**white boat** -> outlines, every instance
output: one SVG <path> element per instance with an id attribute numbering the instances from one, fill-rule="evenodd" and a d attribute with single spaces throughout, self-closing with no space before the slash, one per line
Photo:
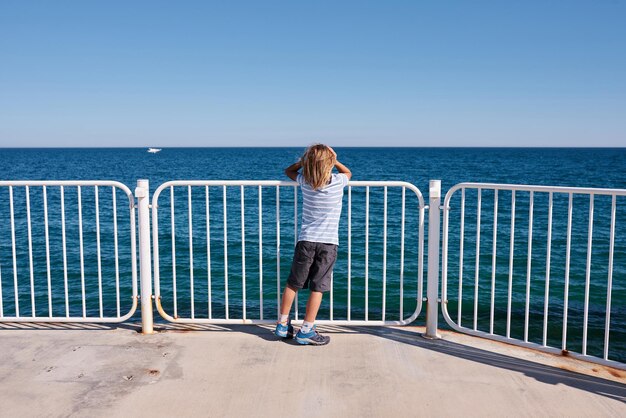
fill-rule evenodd
<path id="1" fill-rule="evenodd" d="M 149 153 L 153 153 L 155 154 L 161 151 L 163 149 L 155 148 L 149 148 L 148 151 Z"/>

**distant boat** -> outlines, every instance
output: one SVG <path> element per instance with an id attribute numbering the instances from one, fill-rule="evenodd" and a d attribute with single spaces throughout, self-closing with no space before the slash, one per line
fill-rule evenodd
<path id="1" fill-rule="evenodd" d="M 155 154 L 161 151 L 163 149 L 153 148 L 149 148 L 147 152 Z"/>

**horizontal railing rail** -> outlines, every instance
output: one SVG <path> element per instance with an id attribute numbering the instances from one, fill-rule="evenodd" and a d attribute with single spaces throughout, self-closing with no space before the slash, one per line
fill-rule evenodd
<path id="1" fill-rule="evenodd" d="M 167 181 L 155 190 L 152 200 L 153 253 L 155 296 L 157 309 L 163 318 L 173 322 L 232 323 L 274 323 L 276 318 L 286 271 L 291 260 L 292 248 L 282 258 L 282 252 L 286 239 L 286 229 L 293 230 L 293 246 L 297 242 L 299 211 L 297 183 L 288 181 L 201 181 Z M 411 183 L 386 181 L 352 181 L 346 189 L 340 227 L 340 260 L 335 267 L 325 318 L 317 322 L 323 323 L 365 325 L 402 325 L 412 322 L 420 313 L 422 305 L 424 211 L 425 207 L 421 192 Z M 388 266 L 388 231 L 392 227 L 400 241 L 393 243 L 395 270 L 392 278 Z M 393 226 L 388 223 L 388 198 L 390 188 L 398 189 Z M 380 264 L 374 273 L 371 264 L 370 249 L 375 246 Z M 413 211 L 415 228 L 407 228 L 406 221 L 409 206 Z M 169 199 L 169 208 L 158 215 L 163 194 Z M 160 228 L 161 216 L 168 216 L 169 234 Z M 176 211 L 176 196 L 187 204 L 184 212 Z M 406 190 L 415 194 L 416 203 L 407 206 Z M 299 303 L 296 298 L 294 324 L 301 321 Z M 163 284 L 163 260 L 167 263 L 167 286 Z M 382 196 L 370 197 L 370 189 L 381 189 Z M 356 244 L 363 249 L 357 258 L 352 250 Z M 357 196 L 364 202 L 357 210 L 353 203 Z M 407 275 L 407 264 L 411 264 L 411 277 Z M 251 269 L 247 258 L 256 260 Z M 380 235 L 373 236 L 371 229 L 376 228 Z M 267 258 L 275 267 L 267 269 Z M 268 251 L 267 241 L 271 235 L 270 244 L 273 248 Z M 407 309 L 405 304 L 411 302 L 415 304 Z M 376 214 L 369 207 L 376 205 Z M 341 253 L 345 256 L 345 267 L 342 260 Z M 167 257 L 163 258 L 163 251 L 167 251 Z M 411 260 L 405 255 L 411 252 Z M 284 215 L 285 208 L 291 213 Z M 272 284 L 266 279 L 272 277 Z"/>
<path id="2" fill-rule="evenodd" d="M 618 200 L 626 196 L 626 190 L 619 189 L 537 186 L 481 183 L 460 183 L 451 188 L 445 196 L 442 251 L 442 312 L 447 323 L 456 331 L 558 354 L 563 354 L 615 367 L 626 368 L 626 364 L 615 360 L 614 353 L 623 353 L 626 346 L 624 329 L 611 330 L 612 314 L 622 321 L 626 320 L 623 306 L 612 306 L 612 300 L 617 294 L 622 301 L 626 293 L 624 253 L 626 248 L 624 223 L 615 220 L 624 220 L 624 213 L 618 211 Z M 471 309 L 463 309 L 469 303 Z"/>
<path id="3" fill-rule="evenodd" d="M 133 315 L 137 306 L 136 239 L 134 198 L 131 191 L 124 184 L 114 181 L 0 181 L 0 322 L 123 322 Z M 126 205 L 117 202 L 117 195 L 121 192 L 128 200 Z"/>

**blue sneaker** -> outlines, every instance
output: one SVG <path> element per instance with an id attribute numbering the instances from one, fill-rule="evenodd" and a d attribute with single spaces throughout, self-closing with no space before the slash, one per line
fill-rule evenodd
<path id="1" fill-rule="evenodd" d="M 274 332 L 276 336 L 283 338 L 288 338 L 290 339 L 294 337 L 294 329 L 292 325 L 291 324 L 291 320 L 288 320 L 288 321 L 287 325 L 284 325 L 279 322 L 277 324 Z"/>
<path id="2" fill-rule="evenodd" d="M 313 327 L 309 333 L 303 333 L 302 330 L 299 330 L 295 338 L 298 343 L 304 345 L 327 345 L 330 341 L 330 336 L 322 336 L 317 330 L 315 325 Z"/>

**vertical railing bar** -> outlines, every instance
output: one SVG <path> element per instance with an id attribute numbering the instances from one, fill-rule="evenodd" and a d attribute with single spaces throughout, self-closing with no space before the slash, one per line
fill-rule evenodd
<path id="1" fill-rule="evenodd" d="M 246 295 L 246 276 L 245 253 L 245 207 L 244 186 L 240 186 L 241 200 L 241 242 L 242 254 L 241 258 L 242 268 L 242 289 L 243 319 L 245 320 L 247 317 L 246 304 L 247 306 Z"/>
<path id="2" fill-rule="evenodd" d="M 567 350 L 567 335 L 568 313 L 569 284 L 570 274 L 571 237 L 572 222 L 573 202 L 573 193 L 569 193 L 568 213 L 567 232 L 565 277 L 564 291 L 563 310 L 563 323 L 562 346 L 562 350 Z"/>
<path id="3" fill-rule="evenodd" d="M 297 186 L 294 186 L 294 249 L 297 244 L 298 234 L 297 210 L 298 192 Z M 298 293 L 296 293 L 295 298 L 295 319 L 298 320 L 299 314 L 299 310 Z"/>
<path id="4" fill-rule="evenodd" d="M 531 273 L 532 265 L 532 250 L 533 228 L 534 200 L 534 192 L 530 190 L 529 205 L 529 213 L 528 236 L 527 258 L 526 287 L 525 314 L 524 341 L 528 343 L 529 316 L 530 306 Z"/>
<path id="5" fill-rule="evenodd" d="M 36 317 L 36 307 L 35 300 L 34 279 L 33 260 L 32 243 L 32 233 L 31 220 L 30 199 L 29 186 L 25 186 L 26 200 L 27 217 L 28 239 L 29 263 L 30 276 L 31 298 L 31 305 L 32 317 Z M 2 296 L 0 293 L 0 299 Z"/>
<path id="6" fill-rule="evenodd" d="M 475 271 L 474 296 L 474 311 L 473 326 L 474 330 L 477 330 L 478 312 L 478 292 L 479 284 L 480 262 L 480 245 L 481 213 L 482 197 L 481 188 L 477 188 L 477 208 L 476 241 Z"/>
<path id="7" fill-rule="evenodd" d="M 512 190 L 511 207 L 511 216 L 510 239 L 509 264 L 508 296 L 507 294 L 507 314 L 506 337 L 510 339 L 511 312 L 512 302 L 512 287 L 514 251 L 515 238 L 514 240 L 515 232 L 515 190 Z"/>
<path id="8" fill-rule="evenodd" d="M 228 285 L 228 254 L 227 250 L 228 244 L 227 221 L 227 197 L 226 186 L 223 186 L 223 222 L 224 244 L 223 242 L 224 250 L 224 271 L 225 293 L 225 318 L 229 320 L 229 308 Z"/>
<path id="9" fill-rule="evenodd" d="M 176 254 L 175 215 L 175 199 L 174 186 L 170 186 L 170 202 L 171 224 L 171 234 L 172 256 L 172 271 L 173 293 L 174 318 L 178 318 L 177 305 L 177 288 L 176 265 Z"/>
<path id="10" fill-rule="evenodd" d="M 610 226 L 610 237 L 609 260 L 608 272 L 607 295 L 605 326 L 604 349 L 603 358 L 608 361 L 610 327 L 611 305 L 612 288 L 613 268 L 614 246 L 615 237 L 616 207 L 616 195 L 612 195 L 611 221 Z"/>
<path id="11" fill-rule="evenodd" d="M 387 186 L 384 186 L 384 192 L 383 225 L 383 271 L 382 276 L 383 280 L 382 301 L 382 321 L 385 321 L 386 305 L 386 281 L 387 259 Z"/>
<path id="12" fill-rule="evenodd" d="M 1 263 L 0 265 L 0 318 L 3 318 L 4 316 L 3 298 L 2 295 L 3 295 L 2 288 L 2 274 Z"/>
<path id="13" fill-rule="evenodd" d="M 16 317 L 20 317 L 19 310 L 19 290 L 18 283 L 17 264 L 16 247 L 15 230 L 14 213 L 13 190 L 13 186 L 9 186 L 10 206 L 11 235 L 12 241 L 13 272 L 14 278 L 14 287 L 15 307 Z"/>
<path id="14" fill-rule="evenodd" d="M 593 228 L 594 208 L 594 193 L 590 194 L 589 213 L 588 233 L 587 254 L 586 266 L 585 285 L 583 329 L 582 355 L 587 355 L 588 308 L 589 304 L 590 274 L 592 251 Z"/>
<path id="15" fill-rule="evenodd" d="M 333 290 L 334 274 L 331 270 L 330 285 L 330 320 L 332 321 L 334 317 L 333 303 L 334 297 Z"/>
<path id="16" fill-rule="evenodd" d="M 60 186 L 61 212 L 62 241 L 63 260 L 64 282 L 65 309 L 66 313 L 66 317 L 69 317 L 69 306 L 68 283 L 67 260 L 66 237 L 65 214 L 64 190 L 64 186 Z M 119 317 L 119 311 L 118 314 Z"/>
<path id="17" fill-rule="evenodd" d="M 47 280 L 48 296 L 48 307 L 49 317 L 53 317 L 52 306 L 52 300 L 51 277 L 50 262 L 49 239 L 49 227 L 48 218 L 47 195 L 47 190 L 46 186 L 43 186 L 43 194 L 44 216 L 44 229 L 45 237 L 46 259 Z"/>
<path id="18" fill-rule="evenodd" d="M 491 289 L 490 312 L 490 334 L 494 334 L 494 322 L 495 300 L 496 267 L 497 247 L 497 230 L 498 222 L 497 224 L 498 212 L 498 189 L 494 189 L 494 212 L 493 235 L 492 262 L 492 274 Z"/>
<path id="19" fill-rule="evenodd" d="M 423 295 L 423 284 L 424 262 L 424 231 L 425 211 L 425 207 L 420 202 L 419 209 L 419 214 L 418 237 L 418 269 L 417 278 L 418 280 L 417 293 L 416 297 L 418 306 L 421 308 L 422 299 Z"/>
<path id="20" fill-rule="evenodd" d="M 212 305 L 211 286 L 212 282 L 211 277 L 211 266 L 210 233 L 210 212 L 209 189 L 208 184 L 205 188 L 205 196 L 206 218 L 206 228 L 207 250 L 207 282 L 208 304 L 208 318 L 212 320 Z"/>
<path id="21" fill-rule="evenodd" d="M 281 294 L 280 289 L 281 291 L 280 283 L 281 285 L 280 274 L 280 190 L 279 186 L 276 186 L 276 264 L 277 290 L 276 294 L 277 302 L 277 318 L 280 314 L 281 301 L 280 303 Z"/>
<path id="22" fill-rule="evenodd" d="M 117 317 L 120 317 L 120 300 L 119 277 L 119 270 L 118 247 L 118 234 L 117 215 L 116 192 L 116 188 L 114 185 L 112 188 L 112 208 L 113 212 L 114 244 L 115 266 L 115 272 L 116 294 L 116 301 Z"/>
<path id="23" fill-rule="evenodd" d="M 195 302 L 194 279 L 194 274 L 193 251 L 193 225 L 192 202 L 192 195 L 191 186 L 188 185 L 188 224 L 189 246 L 189 258 L 190 280 L 190 287 L 191 309 L 191 318 L 194 319 L 195 317 Z"/>
<path id="24" fill-rule="evenodd" d="M 84 264 L 84 252 L 83 233 L 82 210 L 82 193 L 81 186 L 77 186 L 78 213 L 79 215 L 79 234 L 80 256 L 81 287 L 82 307 L 82 314 L 84 319 L 86 316 L 86 304 L 85 287 Z"/>
<path id="25" fill-rule="evenodd" d="M 348 322 L 350 319 L 350 315 L 352 299 L 352 186 L 348 186 Z"/>
<path id="26" fill-rule="evenodd" d="M 544 302 L 544 310 L 543 333 L 543 347 L 547 346 L 548 309 L 549 303 L 549 296 L 550 274 L 551 250 L 552 224 L 553 200 L 553 194 L 551 191 L 549 194 L 548 223 L 547 237 L 546 252 L 546 272 Z"/>
<path id="27" fill-rule="evenodd" d="M 260 307 L 260 320 L 264 320 L 263 309 L 263 259 L 262 244 L 263 246 L 262 237 L 263 236 L 262 229 L 262 223 L 263 225 L 262 216 L 262 186 L 258 185 L 258 192 L 259 196 L 258 203 L 259 225 L 258 237 L 259 239 L 259 285 Z"/>
<path id="28" fill-rule="evenodd" d="M 369 252 L 369 186 L 366 186 L 366 201 L 365 224 L 365 320 L 368 320 L 368 305 L 369 293 L 368 284 L 369 276 L 368 278 Z"/>
<path id="29" fill-rule="evenodd" d="M 459 268 L 459 279 L 458 302 L 457 322 L 460 327 L 461 325 L 462 317 L 463 283 L 463 270 L 464 238 L 464 229 L 465 207 L 465 188 L 461 188 L 461 202 L 460 225 Z"/>
<path id="30" fill-rule="evenodd" d="M 400 320 L 403 320 L 404 318 L 403 310 L 404 306 L 403 302 L 404 298 L 404 291 L 403 287 L 404 283 L 404 262 L 405 228 L 405 202 L 406 188 L 402 186 L 401 218 L 401 225 L 400 248 Z"/>
<path id="31" fill-rule="evenodd" d="M 96 230 L 97 252 L 98 283 L 99 297 L 99 315 L 102 319 L 103 315 L 103 310 L 102 287 L 101 257 L 100 232 L 99 204 L 99 194 L 98 185 L 94 186 L 96 217 Z"/>

